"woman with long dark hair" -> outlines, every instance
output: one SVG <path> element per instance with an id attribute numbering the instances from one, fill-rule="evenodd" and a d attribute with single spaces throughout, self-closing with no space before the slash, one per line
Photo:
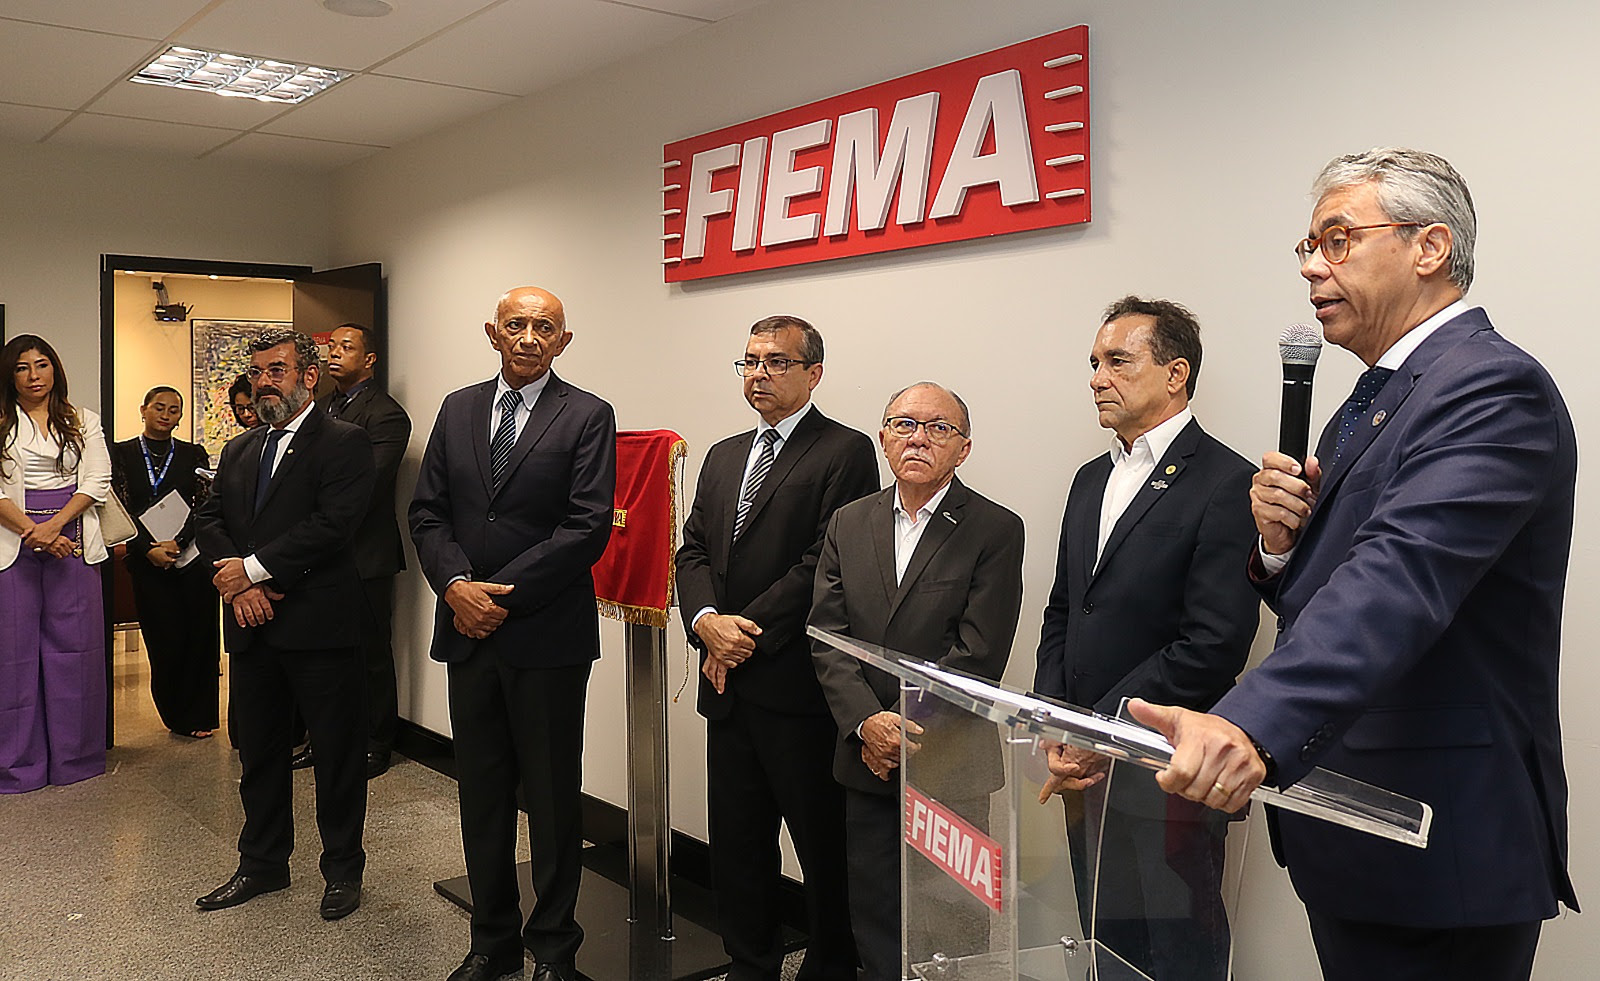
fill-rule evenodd
<path id="1" fill-rule="evenodd" d="M 107 558 L 96 505 L 105 501 L 112 481 L 109 456 L 97 414 L 70 404 L 66 376 L 56 351 L 41 337 L 24 333 L 0 349 L 0 575 L 0 793 L 30 792 L 47 784 L 70 784 L 105 772 L 106 677 L 100 573 L 92 567 Z"/>
<path id="2" fill-rule="evenodd" d="M 162 721 L 172 733 L 197 739 L 209 737 L 218 725 L 219 681 L 219 597 L 211 581 L 211 570 L 193 547 L 193 513 L 173 538 L 157 540 L 142 520 L 138 520 L 138 535 L 128 543 L 125 558 L 151 672 L 151 695 Z M 174 387 L 158 385 L 147 393 L 139 409 L 144 431 L 138 436 L 111 446 L 114 487 L 129 511 L 140 519 L 156 504 L 174 492 L 191 509 L 201 503 L 196 468 L 209 466 L 205 448 L 174 437 L 174 430 L 183 417 L 183 397 Z"/>

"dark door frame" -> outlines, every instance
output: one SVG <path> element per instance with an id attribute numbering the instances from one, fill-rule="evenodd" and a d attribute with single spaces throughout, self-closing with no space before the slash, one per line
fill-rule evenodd
<path id="1" fill-rule="evenodd" d="M 114 418 L 117 408 L 114 397 L 114 277 L 117 271 L 166 273 L 294 280 L 313 275 L 313 266 L 205 260 L 111 254 L 102 254 L 100 273 L 100 402 L 104 433 L 114 432 Z M 102 583 L 107 695 L 107 748 L 115 745 L 115 685 L 112 639 L 113 596 L 111 558 L 102 569 Z"/>

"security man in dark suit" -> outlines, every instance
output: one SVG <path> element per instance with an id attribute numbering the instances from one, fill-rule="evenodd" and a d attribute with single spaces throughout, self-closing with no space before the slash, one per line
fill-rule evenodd
<path id="1" fill-rule="evenodd" d="M 1167 734 L 1176 747 L 1171 764 L 1158 778 L 1165 789 L 1220 809 L 1236 811 L 1263 780 L 1290 785 L 1317 765 L 1434 805 L 1429 845 L 1420 850 L 1289 813 L 1276 813 L 1273 843 L 1303 901 L 1325 978 L 1440 978 L 1506 981 L 1530 977 L 1542 921 L 1578 904 L 1567 870 L 1567 796 L 1559 718 L 1562 608 L 1574 518 L 1577 447 L 1572 420 L 1550 372 L 1494 328 L 1485 312 L 1464 300 L 1474 275 L 1475 211 L 1465 180 L 1444 158 L 1410 148 L 1377 148 L 1331 160 L 1312 187 L 1318 201 L 1296 253 L 1324 336 L 1369 366 L 1307 460 L 1267 453 L 1250 491 L 1259 544 L 1250 551 L 1250 572 L 1281 624 L 1275 650 L 1207 713 L 1134 702 L 1135 713 Z"/>
<path id="2" fill-rule="evenodd" d="M 1199 323 L 1178 303 L 1127 296 L 1107 308 L 1090 354 L 1090 388 L 1102 427 L 1113 430 L 1112 449 L 1081 467 L 1071 485 L 1063 518 L 1055 581 L 1044 614 L 1034 687 L 1037 692 L 1116 718 L 1124 699 L 1135 697 L 1204 711 L 1231 687 L 1245 664 L 1259 621 L 1260 601 L 1238 561 L 1256 537 L 1248 503 L 1252 464 L 1204 431 L 1189 408 L 1201 367 Z M 1101 868 L 1117 868 L 1119 875 L 1095 877 L 1079 826 L 1068 826 L 1078 883 L 1098 882 L 1094 935 L 1152 978 L 1227 981 L 1229 934 L 1220 896 L 1227 819 L 1202 805 L 1168 799 L 1147 775 L 1137 773 L 1104 786 L 1109 758 L 1063 745 L 1051 753 L 1052 779 L 1045 791 L 1094 789 L 1086 810 L 1099 811 L 1108 792 L 1110 813 L 1098 838 Z"/>
<path id="3" fill-rule="evenodd" d="M 448 664 L 449 701 L 459 781 L 463 844 L 473 904 L 470 951 L 449 981 L 488 981 L 522 974 L 524 945 L 534 953 L 539 981 L 572 981 L 583 932 L 575 917 L 581 870 L 580 806 L 585 695 L 592 662 L 601 653 L 592 569 L 603 553 L 612 528 L 616 462 L 615 418 L 610 404 L 556 377 L 550 366 L 572 340 L 560 299 L 538 287 L 521 287 L 502 295 L 484 332 L 502 360 L 498 376 L 448 395 L 439 411 L 422 463 L 408 517 L 422 570 L 438 597 L 431 656 Z M 536 905 L 525 926 L 521 919 L 515 853 L 518 782 L 527 801 Z"/>
<path id="4" fill-rule="evenodd" d="M 707 788 L 713 880 L 730 981 L 777 981 L 783 958 L 779 907 L 781 822 L 787 822 L 804 873 L 809 937 L 800 980 L 854 979 L 857 961 L 845 904 L 846 874 L 843 792 L 830 773 L 837 731 L 815 675 L 804 629 L 823 532 L 837 507 L 878 490 L 876 458 L 869 437 L 825 417 L 810 399 L 823 374 L 823 339 L 813 326 L 798 317 L 773 316 L 753 324 L 743 358 L 735 362 L 747 400 L 760 416 L 758 427 L 714 444 L 705 460 L 677 559 L 676 582 L 689 640 L 704 656 L 698 706 L 707 721 Z"/>
<path id="5" fill-rule="evenodd" d="M 1022 600 L 1023 521 L 1017 515 L 966 487 L 954 474 L 972 448 L 968 408 L 952 391 L 924 381 L 897 393 L 887 406 L 879 440 L 896 481 L 892 487 L 840 508 L 829 524 L 816 573 L 810 625 L 997 681 L 1008 660 Z M 897 981 L 902 977 L 900 831 L 902 824 L 897 775 L 903 738 L 915 743 L 924 726 L 901 715 L 898 680 L 818 641 L 813 642 L 814 665 L 839 731 L 833 771 L 845 789 L 850 912 L 865 981 Z M 938 787 L 947 804 L 985 828 L 987 793 L 999 787 L 997 766 Z M 947 922 L 953 943 L 975 938 L 968 922 Z M 953 946 L 946 953 L 973 953 Z"/>
<path id="6" fill-rule="evenodd" d="M 394 577 L 406 567 L 396 512 L 395 480 L 411 434 L 411 421 L 402 406 L 378 385 L 373 374 L 379 355 L 375 330 L 359 324 L 346 323 L 331 332 L 327 368 L 336 388 L 328 401 L 329 415 L 365 429 L 371 439 L 377 474 L 373 497 L 355 538 L 354 549 L 366 601 L 361 610 L 361 649 L 365 673 L 368 723 L 367 776 L 374 777 L 388 770 L 398 722 L 396 682 L 391 638 Z"/>
<path id="7" fill-rule="evenodd" d="M 365 855 L 361 844 L 366 805 L 361 673 L 356 623 L 343 612 L 361 601 L 359 574 L 349 547 L 373 490 L 374 470 L 370 441 L 362 429 L 330 418 L 311 399 L 319 374 L 316 343 L 308 336 L 286 328 L 268 328 L 250 346 L 256 410 L 265 424 L 236 437 L 224 448 L 213 489 L 196 516 L 200 554 L 215 568 L 214 586 L 230 609 L 225 619 L 230 660 L 230 691 L 241 761 L 240 794 L 245 814 L 238 871 L 227 883 L 195 902 L 203 910 L 223 909 L 289 885 L 288 860 L 293 844 L 289 731 L 292 709 L 298 707 L 316 744 L 317 819 L 323 843 L 321 868 L 326 884 L 320 912 L 324 919 L 339 919 L 359 907 Z"/>

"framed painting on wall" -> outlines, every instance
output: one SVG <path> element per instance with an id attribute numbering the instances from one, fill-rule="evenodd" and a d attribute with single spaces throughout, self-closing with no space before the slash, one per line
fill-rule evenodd
<path id="1" fill-rule="evenodd" d="M 241 431 L 229 402 L 228 390 L 249 366 L 248 343 L 268 327 L 292 327 L 292 323 L 275 321 L 217 320 L 192 319 L 190 323 L 192 342 L 192 394 L 194 441 L 205 448 L 214 465 L 227 441 Z"/>

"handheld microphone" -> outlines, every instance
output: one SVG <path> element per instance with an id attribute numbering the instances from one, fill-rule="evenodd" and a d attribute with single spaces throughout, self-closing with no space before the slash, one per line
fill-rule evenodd
<path id="1" fill-rule="evenodd" d="M 1308 453 L 1313 376 L 1323 343 L 1320 328 L 1311 324 L 1297 323 L 1286 327 L 1280 336 L 1279 347 L 1283 373 L 1283 383 L 1279 451 L 1303 463 Z"/>

